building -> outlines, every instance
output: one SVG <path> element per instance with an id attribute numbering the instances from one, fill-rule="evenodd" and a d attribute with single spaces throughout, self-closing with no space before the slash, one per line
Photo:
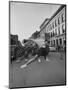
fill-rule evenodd
<path id="1" fill-rule="evenodd" d="M 10 35 L 10 45 L 11 51 L 10 49 L 11 58 L 12 60 L 17 58 L 18 57 L 22 55 L 21 53 L 23 52 L 23 47 L 21 43 L 18 39 L 18 35 Z"/>
<path id="2" fill-rule="evenodd" d="M 11 59 L 14 58 L 15 58 L 15 50 L 18 45 L 18 35 L 10 35 L 10 45 L 11 51 L 10 49 Z"/>
<path id="3" fill-rule="evenodd" d="M 39 31 L 34 32 L 31 36 L 31 37 L 28 38 L 30 39 L 36 39 L 40 36 L 37 35 L 39 35 Z"/>
<path id="4" fill-rule="evenodd" d="M 66 42 L 66 5 L 61 5 L 60 7 L 48 21 L 49 22 L 44 21 L 45 24 L 42 24 L 41 28 L 40 26 L 40 36 L 42 39 L 42 36 L 44 40 L 45 38 L 46 40 L 47 36 L 48 33 L 49 37 L 48 39 L 50 43 L 50 46 L 56 46 L 60 45 L 60 46 L 64 47 Z"/>
<path id="5" fill-rule="evenodd" d="M 11 43 L 9 44 L 13 45 L 17 45 L 18 39 L 18 35 L 10 35 Z"/>
<path id="6" fill-rule="evenodd" d="M 49 19 L 47 17 L 41 25 L 40 28 L 40 36 L 39 34 L 40 38 L 46 39 L 45 38 L 45 30 L 46 32 L 45 28 L 44 28 L 47 23 L 48 23 Z"/>

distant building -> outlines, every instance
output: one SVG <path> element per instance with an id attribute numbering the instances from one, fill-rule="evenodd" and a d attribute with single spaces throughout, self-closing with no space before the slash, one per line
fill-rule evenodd
<path id="1" fill-rule="evenodd" d="M 11 43 L 9 44 L 13 45 L 17 45 L 18 41 L 18 35 L 10 35 Z"/>
<path id="2" fill-rule="evenodd" d="M 40 36 L 37 35 L 39 35 L 39 31 L 37 31 L 33 33 L 29 39 L 36 39 Z"/>
<path id="3" fill-rule="evenodd" d="M 66 36 L 65 38 L 66 34 L 66 5 L 62 5 L 54 14 L 48 21 L 47 23 L 45 19 L 44 23 L 40 26 L 40 35 L 41 39 L 43 36 L 43 39 L 45 39 L 48 37 L 46 36 L 48 33 L 49 37 L 48 39 L 50 42 L 50 46 L 56 46 L 61 45 L 59 46 L 64 46 L 66 42 Z"/>
<path id="4" fill-rule="evenodd" d="M 40 38 L 46 39 L 45 38 L 45 33 L 46 29 L 45 31 L 45 25 L 48 23 L 49 19 L 47 17 L 41 25 L 40 28 L 40 36 L 39 34 Z"/>
<path id="5" fill-rule="evenodd" d="M 11 58 L 15 58 L 15 50 L 18 45 L 18 35 L 10 35 L 10 42 L 11 54 Z"/>
<path id="6" fill-rule="evenodd" d="M 11 52 L 10 50 L 11 54 L 11 59 L 15 59 L 20 56 L 22 51 L 23 51 L 23 47 L 21 43 L 18 39 L 18 35 L 10 35 L 10 44 Z"/>

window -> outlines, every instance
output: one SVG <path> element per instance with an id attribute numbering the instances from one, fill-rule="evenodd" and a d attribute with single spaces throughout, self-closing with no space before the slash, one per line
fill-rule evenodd
<path id="1" fill-rule="evenodd" d="M 55 19 L 55 28 L 57 25 L 57 21 Z"/>
<path id="2" fill-rule="evenodd" d="M 53 39 L 52 41 L 52 47 L 53 45 Z"/>
<path id="3" fill-rule="evenodd" d="M 53 36 L 53 31 L 52 33 L 52 38 Z"/>
<path id="4" fill-rule="evenodd" d="M 50 24 L 49 26 L 49 32 L 50 30 Z"/>
<path id="5" fill-rule="evenodd" d="M 62 39 L 60 37 L 59 42 L 59 44 L 62 45 Z"/>
<path id="6" fill-rule="evenodd" d="M 48 29 L 49 29 L 47 26 L 47 31 L 48 33 Z"/>
<path id="7" fill-rule="evenodd" d="M 51 37 L 51 33 L 49 33 L 49 37 Z"/>
<path id="8" fill-rule="evenodd" d="M 61 17 L 61 21 L 64 22 L 64 14 L 62 14 Z"/>
<path id="9" fill-rule="evenodd" d="M 60 36 L 60 27 L 58 27 L 58 33 Z"/>
<path id="10" fill-rule="evenodd" d="M 50 36 L 51 38 L 51 34 L 50 32 Z"/>
<path id="11" fill-rule="evenodd" d="M 51 44 L 52 46 L 52 42 L 51 40 Z"/>
<path id="12" fill-rule="evenodd" d="M 54 35 L 54 30 L 53 32 L 53 37 Z"/>
<path id="13" fill-rule="evenodd" d="M 51 38 L 52 36 L 52 31 L 51 33 Z"/>
<path id="14" fill-rule="evenodd" d="M 48 32 L 48 28 L 46 28 L 47 33 Z"/>
<path id="15" fill-rule="evenodd" d="M 53 40 L 53 45 L 55 45 L 55 40 Z"/>
<path id="16" fill-rule="evenodd" d="M 57 29 L 55 29 L 55 35 L 57 35 Z"/>
<path id="17" fill-rule="evenodd" d="M 51 28 L 52 31 L 52 26 L 50 26 Z"/>
<path id="18" fill-rule="evenodd" d="M 50 25 L 50 31 L 51 29 L 51 23 Z"/>
<path id="19" fill-rule="evenodd" d="M 11 45 L 16 45 L 16 41 L 13 39 L 11 39 Z"/>
<path id="20" fill-rule="evenodd" d="M 64 45 L 66 45 L 66 40 L 64 40 Z"/>
<path id="21" fill-rule="evenodd" d="M 60 23 L 60 17 L 58 17 L 58 26 Z"/>
<path id="22" fill-rule="evenodd" d="M 62 28 L 62 33 L 65 33 L 65 27 L 63 23 Z"/>
<path id="23" fill-rule="evenodd" d="M 51 33 L 51 38 L 53 35 L 51 31 Z"/>
<path id="24" fill-rule="evenodd" d="M 51 35 L 49 32 L 49 37 L 50 39 L 50 35 Z"/>
<path id="25" fill-rule="evenodd" d="M 56 39 L 56 45 L 58 45 L 58 39 Z"/>
<path id="26" fill-rule="evenodd" d="M 54 21 L 52 24 L 52 28 L 54 29 Z"/>

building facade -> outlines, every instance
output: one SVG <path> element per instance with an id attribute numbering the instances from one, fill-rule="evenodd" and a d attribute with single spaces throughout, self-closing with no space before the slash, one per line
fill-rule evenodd
<path id="1" fill-rule="evenodd" d="M 10 52 L 11 58 L 12 60 L 17 58 L 17 57 L 21 56 L 22 50 L 23 52 L 23 47 L 21 43 L 18 39 L 18 35 L 10 35 L 10 49 L 11 47 Z"/>
<path id="2" fill-rule="evenodd" d="M 40 38 L 42 35 L 45 40 L 46 38 L 46 34 L 49 34 L 49 38 L 50 46 L 56 46 L 60 45 L 60 46 L 64 47 L 66 42 L 66 5 L 62 5 L 54 14 L 49 20 L 46 24 L 43 25 L 41 29 L 40 27 Z"/>
<path id="3" fill-rule="evenodd" d="M 15 50 L 18 45 L 17 42 L 18 44 L 18 35 L 10 35 L 10 49 L 11 47 L 10 51 L 11 59 L 14 58 L 15 58 Z"/>
<path id="4" fill-rule="evenodd" d="M 43 39 L 45 39 L 45 31 L 46 33 L 45 27 L 49 20 L 47 17 L 41 25 L 40 27 L 40 31 L 39 35 L 40 33 L 39 37 Z"/>

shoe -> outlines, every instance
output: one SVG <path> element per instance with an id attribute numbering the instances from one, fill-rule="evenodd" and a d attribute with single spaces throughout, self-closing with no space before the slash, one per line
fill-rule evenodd
<path id="1" fill-rule="evenodd" d="M 41 62 L 40 58 L 39 60 L 38 58 L 38 62 Z"/>
<path id="2" fill-rule="evenodd" d="M 47 57 L 46 60 L 47 61 L 49 62 L 50 61 Z"/>

